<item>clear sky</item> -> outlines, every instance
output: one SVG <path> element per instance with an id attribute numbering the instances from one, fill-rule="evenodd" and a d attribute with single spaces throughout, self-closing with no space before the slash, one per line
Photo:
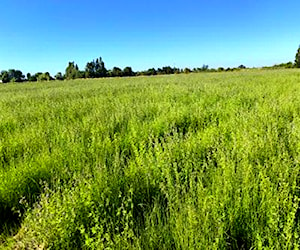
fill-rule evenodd
<path id="1" fill-rule="evenodd" d="M 55 74 L 59 71 L 64 72 L 69 61 L 75 61 L 83 71 L 86 63 L 102 55 L 106 68 L 131 66 L 135 70 L 140 70 L 168 65 L 179 67 L 200 67 L 204 64 L 214 67 L 236 67 L 243 63 L 247 67 L 270 65 L 284 62 L 293 61 L 300 41 L 299 15 L 300 5 L 300 0 L 229 0 L 225 1 L 217 0 L 154 0 L 150 1 L 138 0 L 110 0 L 1 0 L 0 27 L 0 70 L 13 68 L 21 70 L 25 73 L 48 72 Z"/>

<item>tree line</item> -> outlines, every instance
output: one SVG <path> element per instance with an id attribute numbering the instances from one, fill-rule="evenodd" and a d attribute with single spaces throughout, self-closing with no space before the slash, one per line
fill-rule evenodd
<path id="1" fill-rule="evenodd" d="M 2 83 L 15 82 L 37 82 L 42 81 L 61 80 L 65 80 L 85 78 L 117 77 L 144 76 L 166 75 L 171 74 L 192 73 L 207 72 L 211 72 L 232 71 L 247 68 L 242 65 L 236 68 L 229 68 L 225 69 L 221 67 L 217 69 L 209 69 L 209 65 L 204 65 L 200 68 L 192 68 L 194 69 L 187 68 L 181 69 L 176 67 L 166 66 L 159 68 L 151 68 L 147 70 L 134 72 L 131 67 L 128 66 L 123 69 L 114 66 L 111 70 L 107 70 L 103 61 L 101 57 L 86 64 L 85 70 L 80 70 L 78 66 L 75 62 L 69 62 L 65 70 L 65 73 L 59 72 L 55 76 L 51 76 L 49 72 L 39 72 L 34 74 L 28 73 L 25 75 L 19 70 L 11 69 L 7 70 L 3 70 L 0 75 L 0 80 L 2 80 Z"/>
<path id="2" fill-rule="evenodd" d="M 27 72 L 26 76 L 21 72 L 23 71 L 13 69 L 5 70 L 1 71 L 0 77 L 1 83 L 16 82 L 22 82 L 27 81 L 31 82 L 42 81 L 61 80 L 65 80 L 84 78 L 118 77 L 142 76 L 165 75 L 171 74 L 209 72 L 235 71 L 248 68 L 243 65 L 241 65 L 235 68 L 226 68 L 220 67 L 217 69 L 212 68 L 210 69 L 208 65 L 204 65 L 199 68 L 192 68 L 194 69 L 186 68 L 182 69 L 175 67 L 166 66 L 161 68 L 151 68 L 147 70 L 134 72 L 131 67 L 128 66 L 123 69 L 118 67 L 114 67 L 109 70 L 106 69 L 105 64 L 101 57 L 87 63 L 84 70 L 80 70 L 78 66 L 75 62 L 69 62 L 65 70 L 65 73 L 59 72 L 54 76 L 51 76 L 49 72 L 40 72 L 33 74 Z M 279 64 L 269 67 L 263 67 L 266 68 L 300 68 L 300 45 L 296 54 L 294 63 L 291 62 Z"/>
<path id="3" fill-rule="evenodd" d="M 22 82 L 26 81 L 33 82 L 40 81 L 63 80 L 86 78 L 118 77 L 145 76 L 155 75 L 176 74 L 183 73 L 200 72 L 204 72 L 211 71 L 214 69 L 209 69 L 208 65 L 204 65 L 200 68 L 196 68 L 192 69 L 186 68 L 182 69 L 174 67 L 167 66 L 160 68 L 151 68 L 147 70 L 134 72 L 131 67 L 128 66 L 123 69 L 118 67 L 114 67 L 110 70 L 106 69 L 105 64 L 101 57 L 87 63 L 84 70 L 80 70 L 78 66 L 75 62 L 69 62 L 65 70 L 65 73 L 59 72 L 54 76 L 51 76 L 49 72 L 40 72 L 33 74 L 27 72 L 26 76 L 21 72 L 23 71 L 13 69 L 5 70 L 1 71 L 0 78 L 3 83 L 12 82 Z"/>

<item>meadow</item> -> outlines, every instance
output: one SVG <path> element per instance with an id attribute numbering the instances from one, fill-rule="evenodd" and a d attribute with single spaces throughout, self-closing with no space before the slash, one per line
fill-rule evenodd
<path id="1" fill-rule="evenodd" d="M 300 245 L 300 172 L 300 70 L 247 70 L 238 72 L 186 74 L 164 76 L 81 80 L 0 85 L 0 248 L 5 249 L 298 249 Z"/>

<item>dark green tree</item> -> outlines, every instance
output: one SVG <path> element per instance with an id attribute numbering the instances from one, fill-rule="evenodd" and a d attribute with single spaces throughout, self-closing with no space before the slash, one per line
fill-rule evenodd
<path id="1" fill-rule="evenodd" d="M 38 81 L 38 79 L 41 79 L 41 75 L 44 73 L 41 72 L 37 72 L 35 75 L 36 81 Z"/>
<path id="2" fill-rule="evenodd" d="M 59 72 L 55 75 L 55 79 L 58 80 L 64 80 L 64 77 L 61 72 Z"/>
<path id="3" fill-rule="evenodd" d="M 123 74 L 122 70 L 120 68 L 116 67 L 114 67 L 111 72 L 111 76 L 114 77 L 121 77 Z"/>
<path id="4" fill-rule="evenodd" d="M 23 75 L 22 71 L 13 69 L 9 69 L 8 73 L 9 81 L 12 82 L 22 82 L 24 80 L 25 76 Z"/>
<path id="5" fill-rule="evenodd" d="M 31 77 L 31 75 L 32 74 L 28 73 L 26 74 L 27 78 L 28 82 Z"/>
<path id="6" fill-rule="evenodd" d="M 200 69 L 203 71 L 207 71 L 209 67 L 208 65 L 203 64 L 202 68 Z"/>
<path id="7" fill-rule="evenodd" d="M 156 72 L 155 68 L 150 68 L 149 70 L 148 68 L 147 75 L 157 75 L 157 70 Z"/>
<path id="8" fill-rule="evenodd" d="M 42 73 L 38 75 L 37 80 L 40 81 L 49 81 L 53 78 L 51 77 L 49 72 L 44 72 L 46 73 Z"/>
<path id="9" fill-rule="evenodd" d="M 125 67 L 123 70 L 123 76 L 134 76 L 135 74 L 132 69 L 131 67 Z"/>
<path id="10" fill-rule="evenodd" d="M 295 66 L 296 68 L 300 68 L 300 45 L 299 47 L 296 54 L 295 59 Z"/>
<path id="11" fill-rule="evenodd" d="M 3 83 L 12 82 L 21 82 L 26 78 L 20 70 L 11 69 L 7 71 L 2 71 L 1 74 L 1 79 Z"/>
<path id="12" fill-rule="evenodd" d="M 180 74 L 181 72 L 182 71 L 178 68 L 174 67 L 173 70 L 174 74 Z"/>
<path id="13" fill-rule="evenodd" d="M 141 75 L 145 76 L 143 75 L 148 76 L 153 75 L 157 75 L 157 72 L 155 68 L 151 68 L 145 71 L 137 72 L 136 75 L 139 75 L 137 76 Z"/>
<path id="14" fill-rule="evenodd" d="M 2 71 L 1 74 L 1 79 L 3 83 L 8 83 L 10 81 L 8 71 Z"/>
<path id="15" fill-rule="evenodd" d="M 286 66 L 284 67 L 289 68 L 293 68 L 293 66 L 294 66 L 292 62 L 290 62 L 286 63 Z"/>
<path id="16" fill-rule="evenodd" d="M 161 69 L 160 68 L 157 70 L 158 74 L 173 74 L 174 72 L 173 68 L 170 67 L 170 66 L 166 66 Z"/>
<path id="17" fill-rule="evenodd" d="M 93 60 L 92 62 L 88 62 L 86 65 L 85 70 L 85 77 L 88 78 L 94 78 L 96 76 L 95 67 L 95 63 Z"/>
<path id="18" fill-rule="evenodd" d="M 98 59 L 97 57 L 95 64 L 96 77 L 105 77 L 107 74 L 107 68 L 106 70 L 105 65 L 101 57 Z"/>
<path id="19" fill-rule="evenodd" d="M 37 81 L 37 78 L 36 74 L 32 75 L 29 73 L 27 73 L 27 81 L 33 82 Z"/>
<path id="20" fill-rule="evenodd" d="M 187 74 L 192 72 L 189 68 L 185 68 L 184 70 L 184 74 L 185 72 Z"/>
<path id="21" fill-rule="evenodd" d="M 80 73 L 78 66 L 78 65 L 73 62 L 69 62 L 69 63 L 65 71 L 65 78 L 68 79 L 74 79 L 79 78 L 81 74 Z"/>
<path id="22" fill-rule="evenodd" d="M 108 73 L 104 63 L 101 57 L 99 58 L 97 58 L 97 59 L 87 63 L 86 65 L 84 74 L 86 78 L 96 78 L 103 77 L 107 76 L 107 72 Z"/>

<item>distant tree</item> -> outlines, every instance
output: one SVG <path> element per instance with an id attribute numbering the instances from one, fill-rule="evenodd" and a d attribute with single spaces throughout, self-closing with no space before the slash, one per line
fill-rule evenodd
<path id="1" fill-rule="evenodd" d="M 111 76 L 114 77 L 121 77 L 123 74 L 122 70 L 120 68 L 116 67 L 114 67 L 111 72 Z"/>
<path id="2" fill-rule="evenodd" d="M 97 58 L 97 59 L 87 63 L 85 69 L 84 76 L 87 78 L 96 78 L 103 77 L 107 76 L 107 70 L 105 67 L 105 65 L 101 57 L 99 58 Z"/>
<path id="3" fill-rule="evenodd" d="M 66 79 L 74 79 L 79 78 L 80 74 L 79 70 L 78 65 L 73 62 L 69 62 L 69 63 L 65 71 L 65 75 Z"/>
<path id="4" fill-rule="evenodd" d="M 107 77 L 113 77 L 111 68 L 110 70 L 107 70 Z"/>
<path id="5" fill-rule="evenodd" d="M 25 77 L 22 72 L 23 71 L 13 69 L 9 69 L 8 73 L 9 81 L 12 82 L 22 82 L 25 78 Z"/>
<path id="6" fill-rule="evenodd" d="M 180 74 L 181 72 L 182 71 L 178 68 L 174 67 L 173 69 L 173 73 L 176 74 Z"/>
<path id="7" fill-rule="evenodd" d="M 22 72 L 23 71 L 17 70 L 16 69 L 15 74 L 16 82 L 21 82 L 25 80 L 25 77 Z"/>
<path id="8" fill-rule="evenodd" d="M 47 81 L 54 80 L 54 79 L 50 74 L 49 72 L 45 72 L 44 74 L 46 79 L 47 77 Z"/>
<path id="9" fill-rule="evenodd" d="M 246 66 L 242 65 L 241 65 L 237 68 L 242 69 L 246 69 Z"/>
<path id="10" fill-rule="evenodd" d="M 171 66 L 167 66 L 162 68 L 162 73 L 165 74 L 173 74 L 174 72 L 173 68 L 169 67 Z"/>
<path id="11" fill-rule="evenodd" d="M 294 65 L 292 62 L 288 62 L 286 63 L 276 64 L 270 67 L 264 67 L 267 68 L 271 69 L 284 68 L 291 68 L 296 67 L 296 61 Z"/>
<path id="12" fill-rule="evenodd" d="M 300 45 L 299 47 L 296 54 L 295 59 L 295 66 L 296 68 L 300 68 Z"/>
<path id="13" fill-rule="evenodd" d="M 17 71 L 13 69 L 9 69 L 8 72 L 9 81 L 12 82 L 17 82 L 18 79 L 15 77 L 15 71 Z"/>
<path id="14" fill-rule="evenodd" d="M 288 62 L 287 64 L 286 62 L 286 68 L 293 68 L 294 66 L 292 62 Z"/>
<path id="15" fill-rule="evenodd" d="M 85 71 L 78 70 L 76 76 L 76 78 L 85 78 Z"/>
<path id="16" fill-rule="evenodd" d="M 187 74 L 192 72 L 189 68 L 185 68 L 184 70 L 184 74 L 185 72 Z"/>
<path id="17" fill-rule="evenodd" d="M 217 71 L 221 72 L 225 70 L 224 69 L 223 67 L 219 67 Z"/>
<path id="18" fill-rule="evenodd" d="M 59 72 L 55 75 L 55 79 L 58 80 L 64 80 L 64 77 L 61 72 Z"/>
<path id="19" fill-rule="evenodd" d="M 40 72 L 38 72 L 34 75 L 36 79 L 36 81 L 37 81 L 43 77 L 40 76 L 44 73 Z"/>
<path id="20" fill-rule="evenodd" d="M 51 77 L 49 72 L 44 72 L 46 73 L 39 73 L 37 77 L 37 80 L 40 81 L 48 81 L 52 80 L 52 77 Z"/>
<path id="21" fill-rule="evenodd" d="M 33 75 L 30 74 L 32 73 L 27 73 L 26 75 L 27 77 L 27 81 L 34 82 L 36 82 L 38 80 L 38 76 L 43 73 L 37 73 Z"/>
<path id="22" fill-rule="evenodd" d="M 201 71 L 207 71 L 209 67 L 208 65 L 203 64 L 202 69 L 201 67 Z"/>
<path id="23" fill-rule="evenodd" d="M 153 68 L 151 68 L 146 71 L 146 75 L 157 75 L 157 71 Z"/>
<path id="24" fill-rule="evenodd" d="M 123 71 L 122 75 L 125 76 L 134 76 L 135 74 L 132 69 L 131 67 L 125 67 L 123 70 Z"/>
<path id="25" fill-rule="evenodd" d="M 29 73 L 26 74 L 26 75 L 28 82 L 31 77 L 31 74 Z"/>
<path id="26" fill-rule="evenodd" d="M 21 82 L 25 80 L 25 76 L 23 74 L 20 70 L 11 69 L 7 71 L 5 70 L 1 72 L 1 79 L 3 83 L 12 82 Z"/>
<path id="27" fill-rule="evenodd" d="M 106 70 L 105 65 L 101 57 L 99 58 L 97 58 L 95 63 L 96 77 L 105 77 L 107 74 L 107 68 Z"/>
<path id="28" fill-rule="evenodd" d="M 157 70 L 157 74 L 160 75 L 167 75 L 172 74 L 174 73 L 173 69 L 169 66 L 164 66 L 166 67 L 158 68 Z"/>
<path id="29" fill-rule="evenodd" d="M 85 77 L 88 78 L 92 78 L 96 77 L 96 74 L 95 63 L 93 60 L 92 62 L 88 62 L 86 65 L 85 70 Z"/>
<path id="30" fill-rule="evenodd" d="M 10 81 L 8 71 L 2 71 L 1 74 L 1 79 L 3 83 L 8 83 Z"/>
<path id="31" fill-rule="evenodd" d="M 37 74 L 32 75 L 29 73 L 27 73 L 27 81 L 33 82 L 37 81 Z"/>

